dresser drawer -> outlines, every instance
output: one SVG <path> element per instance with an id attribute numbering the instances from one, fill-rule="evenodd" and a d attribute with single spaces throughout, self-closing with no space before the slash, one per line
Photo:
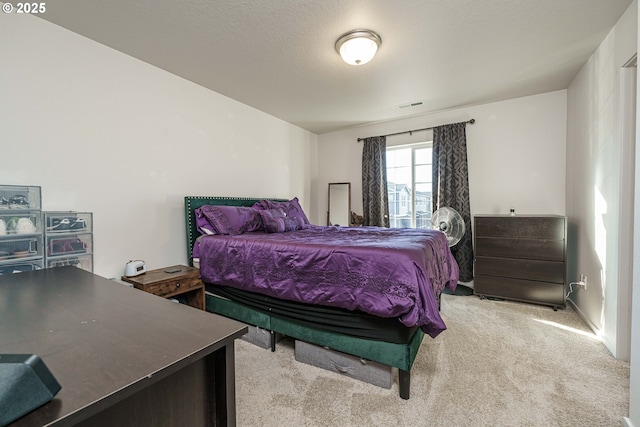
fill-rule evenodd
<path id="1" fill-rule="evenodd" d="M 482 237 L 476 234 L 476 247 L 475 252 L 477 256 L 501 257 L 510 258 L 518 258 L 539 260 L 560 261 L 564 261 L 565 256 L 564 252 L 565 240 L 544 240 L 540 239 L 508 238 Z"/>
<path id="2" fill-rule="evenodd" d="M 518 216 L 512 217 L 508 216 L 494 217 L 475 216 L 474 232 L 476 236 L 487 237 L 530 238 L 534 239 L 565 240 L 565 218 L 549 216 L 542 217 L 530 216 Z"/>
<path id="3" fill-rule="evenodd" d="M 563 284 L 565 280 L 565 266 L 564 262 L 508 258 L 504 258 L 482 257 L 478 256 L 475 261 L 475 275 L 495 276 Z"/>
<path id="4" fill-rule="evenodd" d="M 199 278 L 183 278 L 179 279 L 176 279 L 144 285 L 143 290 L 158 296 L 166 297 L 176 293 L 180 293 L 190 289 L 201 287 L 203 284 Z"/>
<path id="5" fill-rule="evenodd" d="M 563 284 L 499 277 L 492 276 L 476 275 L 474 279 L 474 294 L 481 296 L 490 296 L 526 302 L 534 302 L 559 307 L 565 307 L 565 288 Z"/>

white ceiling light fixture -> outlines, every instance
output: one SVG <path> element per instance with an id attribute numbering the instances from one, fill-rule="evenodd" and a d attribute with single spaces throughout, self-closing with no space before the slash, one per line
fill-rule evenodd
<path id="1" fill-rule="evenodd" d="M 336 41 L 335 48 L 345 62 L 351 65 L 363 65 L 370 61 L 375 55 L 382 42 L 381 37 L 373 31 L 364 29 L 350 31 L 344 34 Z"/>

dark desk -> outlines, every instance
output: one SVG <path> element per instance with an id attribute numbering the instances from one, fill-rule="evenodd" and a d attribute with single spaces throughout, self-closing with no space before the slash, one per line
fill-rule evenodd
<path id="1" fill-rule="evenodd" d="M 2 353 L 23 353 L 39 355 L 63 387 L 52 401 L 14 422 L 11 427 L 52 425 L 59 426 L 201 426 L 222 425 L 235 426 L 235 385 L 234 340 L 246 332 L 246 326 L 235 321 L 154 296 L 100 277 L 75 267 L 61 267 L 17 274 L 0 276 L 0 348 Z"/>

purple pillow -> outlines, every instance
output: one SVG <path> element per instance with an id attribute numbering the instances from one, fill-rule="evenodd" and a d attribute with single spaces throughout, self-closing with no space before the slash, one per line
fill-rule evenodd
<path id="1" fill-rule="evenodd" d="M 281 217 L 279 218 L 275 218 L 264 223 L 265 228 L 268 233 L 281 233 L 299 230 L 301 230 L 305 225 L 300 218 L 296 217 Z"/>
<path id="2" fill-rule="evenodd" d="M 204 205 L 196 210 L 196 223 L 198 223 L 197 219 L 199 215 L 205 218 L 210 226 L 216 234 L 231 235 L 241 234 L 247 232 L 264 231 L 261 217 L 258 211 L 249 207 Z M 200 229 L 206 229 L 206 226 L 200 226 Z"/>
<path id="3" fill-rule="evenodd" d="M 301 230 L 305 225 L 302 219 L 298 217 L 282 217 L 280 218 L 275 218 L 269 221 L 264 224 L 266 229 L 268 233 L 280 233 Z"/>
<path id="4" fill-rule="evenodd" d="M 273 209 L 267 209 L 259 211 L 259 213 L 263 221 L 263 225 L 268 233 L 280 233 L 302 229 L 305 225 L 302 219 L 298 217 L 289 217 L 283 209 L 277 208 Z"/>
<path id="5" fill-rule="evenodd" d="M 279 208 L 275 208 L 273 209 L 266 209 L 258 210 L 258 212 L 263 222 L 269 221 L 273 219 L 278 218 L 286 217 L 287 215 L 285 211 L 283 209 Z"/>
<path id="6" fill-rule="evenodd" d="M 274 201 L 263 199 L 258 202 L 253 206 L 259 205 L 263 210 L 280 208 L 283 209 L 287 217 L 297 217 L 301 219 L 305 225 L 310 223 L 306 215 L 300 205 L 297 197 L 295 197 L 289 201 L 281 202 Z"/>
<path id="7" fill-rule="evenodd" d="M 197 208 L 194 212 L 195 212 L 195 216 L 196 226 L 197 230 L 202 234 L 209 235 L 216 234 L 215 228 L 211 225 L 206 217 L 202 214 L 201 208 Z"/>

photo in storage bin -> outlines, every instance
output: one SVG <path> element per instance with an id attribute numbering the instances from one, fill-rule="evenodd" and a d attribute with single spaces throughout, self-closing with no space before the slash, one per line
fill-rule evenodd
<path id="1" fill-rule="evenodd" d="M 37 186 L 26 186 L 4 185 L 0 185 L 0 211 L 7 209 L 15 210 L 36 209 L 40 209 L 41 205 L 41 187 Z"/>
<path id="2" fill-rule="evenodd" d="M 46 233 L 66 233 L 83 232 L 92 229 L 91 218 L 91 213 L 73 212 L 46 212 Z"/>
<path id="3" fill-rule="evenodd" d="M 91 255 L 80 255 L 78 256 L 73 256 L 61 258 L 49 259 L 47 262 L 47 268 L 53 268 L 67 266 L 74 266 L 87 271 L 93 271 L 93 263 Z"/>
<path id="4" fill-rule="evenodd" d="M 64 237 L 47 239 L 47 256 L 58 256 L 91 252 L 91 235 L 79 235 L 71 237 Z"/>

